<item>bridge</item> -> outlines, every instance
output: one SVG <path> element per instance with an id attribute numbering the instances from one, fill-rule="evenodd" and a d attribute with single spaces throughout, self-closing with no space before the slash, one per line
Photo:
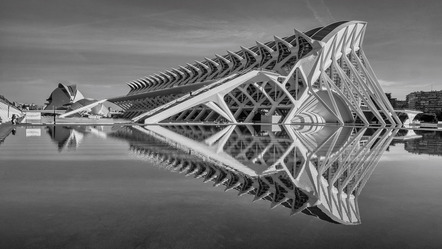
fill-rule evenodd
<path id="1" fill-rule="evenodd" d="M 294 31 L 293 35 L 282 38 L 275 36 L 273 41 L 258 42 L 252 47 L 243 47 L 237 52 L 227 51 L 226 55 L 219 55 L 160 72 L 128 83 L 130 90 L 127 95 L 108 99 L 124 109 L 124 117 L 142 123 L 181 122 L 199 122 L 203 121 L 236 123 L 241 122 L 268 122 L 281 124 L 302 123 L 357 123 L 368 125 L 375 123 L 381 125 L 402 125 L 385 95 L 362 48 L 363 38 L 365 34 L 366 23 L 361 21 L 346 21 L 331 24 L 325 27 L 319 27 L 306 32 Z"/>
<path id="2" fill-rule="evenodd" d="M 403 109 L 405 110 L 395 110 L 396 114 L 398 115 L 405 114 L 405 120 L 402 121 L 404 127 L 410 127 L 410 125 L 413 121 L 417 114 L 422 113 L 424 112 L 420 111 L 414 110 L 409 110 Z"/>
<path id="3" fill-rule="evenodd" d="M 253 201 L 264 200 L 270 202 L 271 209 L 280 206 L 288 209 L 291 214 L 305 213 L 333 223 L 352 225 L 361 223 L 357 200 L 383 152 L 387 149 L 397 130 L 387 129 L 370 129 L 362 127 L 318 126 L 282 126 L 280 132 L 269 132 L 262 126 L 235 126 L 171 125 L 154 126 L 150 125 L 143 127 L 137 126 L 121 128 L 111 135 L 129 141 L 133 156 L 141 160 L 145 160 L 156 166 L 197 178 L 202 178 L 204 182 L 213 182 L 214 186 L 224 186 L 226 191 L 231 190 L 237 191 L 239 195 L 253 195 Z"/>

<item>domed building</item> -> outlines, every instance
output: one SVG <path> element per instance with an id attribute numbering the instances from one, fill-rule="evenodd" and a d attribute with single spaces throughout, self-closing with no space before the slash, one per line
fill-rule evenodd
<path id="1" fill-rule="evenodd" d="M 76 85 L 73 85 L 67 86 L 61 83 L 59 83 L 57 88 L 53 91 L 47 100 L 48 101 L 46 104 L 45 110 L 51 110 L 55 109 L 60 110 L 66 109 L 72 104 L 84 98 L 83 94 L 78 90 Z"/>
<path id="2" fill-rule="evenodd" d="M 68 116 L 85 117 L 92 116 L 96 116 L 107 117 L 109 114 L 109 105 L 114 106 L 115 105 L 108 102 L 104 105 L 105 100 L 98 100 L 90 98 L 85 98 L 83 94 L 79 91 L 76 85 L 69 85 L 69 86 L 59 83 L 58 87 L 53 91 L 47 101 L 46 105 L 45 110 L 66 110 L 66 113 L 69 113 Z M 63 114 L 58 117 L 63 117 Z"/>

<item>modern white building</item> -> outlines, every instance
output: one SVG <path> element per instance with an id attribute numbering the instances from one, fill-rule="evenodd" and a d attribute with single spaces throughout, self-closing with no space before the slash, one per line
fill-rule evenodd
<path id="1" fill-rule="evenodd" d="M 294 34 L 283 38 L 275 36 L 273 41 L 263 43 L 257 42 L 253 47 L 243 47 L 235 52 L 229 51 L 224 55 L 219 55 L 160 72 L 128 83 L 130 90 L 127 95 L 108 100 L 120 105 L 125 111 L 124 117 L 137 122 L 153 123 L 183 121 L 192 122 L 210 121 L 245 122 L 268 122 L 284 124 L 299 123 L 358 123 L 369 125 L 374 123 L 382 125 L 400 125 L 401 123 L 385 95 L 368 61 L 362 48 L 363 39 L 365 34 L 366 23 L 359 21 L 346 21 L 332 24 L 305 32 L 295 30 Z"/>
<path id="2" fill-rule="evenodd" d="M 83 94 L 78 90 L 76 85 L 68 85 L 70 86 L 60 83 L 59 83 L 56 89 L 54 89 L 47 100 L 46 107 L 45 105 L 45 110 L 62 109 L 66 110 L 70 105 L 84 98 Z"/>
<path id="3" fill-rule="evenodd" d="M 9 101 L 3 98 L 0 98 L 0 124 L 3 123 L 5 123 L 11 121 L 12 116 L 15 115 L 18 117 L 19 117 L 23 116 L 23 112 L 10 103 Z"/>
<path id="4" fill-rule="evenodd" d="M 85 98 L 83 94 L 79 91 L 76 85 L 67 85 L 60 83 L 56 89 L 54 89 L 50 96 L 47 100 L 48 101 L 45 107 L 45 110 L 66 110 L 66 113 L 60 115 L 59 117 L 63 118 L 63 117 L 75 115 L 80 116 L 87 115 L 107 116 L 110 110 L 102 103 L 107 100 L 97 100 L 89 98 Z"/>

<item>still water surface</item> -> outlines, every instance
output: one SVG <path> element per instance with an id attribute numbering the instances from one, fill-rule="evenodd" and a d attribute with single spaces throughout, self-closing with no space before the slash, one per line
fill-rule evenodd
<path id="1" fill-rule="evenodd" d="M 405 131 L 327 127 L 218 127 L 214 126 L 124 127 L 55 126 L 17 127 L 14 131 L 3 125 L 0 140 L 0 248 L 252 248 L 322 248 L 442 248 L 442 133 L 435 131 Z M 276 195 L 253 190 L 238 197 L 241 184 L 225 192 L 233 178 L 218 179 L 216 173 L 210 180 L 208 169 L 187 167 L 185 163 L 209 166 L 221 175 L 218 166 L 228 168 L 230 172 L 241 172 L 237 175 L 260 175 L 259 186 L 266 185 L 264 175 L 291 174 L 294 184 L 308 195 L 308 201 L 300 201 L 298 207 L 311 205 L 307 202 L 322 200 L 321 209 L 293 210 L 290 200 L 278 199 Z M 349 162 L 349 170 L 338 175 L 337 188 L 348 178 L 347 184 L 360 192 L 342 188 L 358 196 L 355 200 L 335 203 L 334 209 L 321 198 L 321 191 L 311 195 L 305 189 L 321 189 L 326 182 L 316 181 L 306 166 L 319 170 L 329 164 L 330 168 L 324 171 L 323 176 L 333 178 L 328 174 L 337 174 L 333 168 L 339 162 Z M 276 199 L 282 202 L 270 209 Z M 339 205 L 345 208 L 337 211 Z M 298 213 L 290 216 L 291 211 Z"/>

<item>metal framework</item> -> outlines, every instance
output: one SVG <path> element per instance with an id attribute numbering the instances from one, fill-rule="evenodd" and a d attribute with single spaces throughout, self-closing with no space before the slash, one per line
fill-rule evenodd
<path id="1" fill-rule="evenodd" d="M 169 126 L 124 127 L 117 131 L 113 136 L 129 140 L 132 153 L 137 158 L 148 161 L 157 166 L 198 178 L 203 178 L 205 182 L 213 182 L 215 186 L 224 185 L 226 191 L 233 189 L 240 195 L 249 194 L 254 196 L 254 200 L 266 200 L 271 203 L 271 207 L 282 206 L 289 209 L 291 214 L 302 213 L 315 216 L 330 222 L 344 224 L 360 224 L 360 218 L 357 200 L 383 152 L 387 149 L 397 130 L 320 126 L 259 126 L 227 126 L 167 125 Z"/>
<path id="2" fill-rule="evenodd" d="M 205 58 L 202 62 L 198 61 L 128 83 L 131 90 L 126 96 L 110 99 L 125 110 L 124 117 L 129 118 L 136 122 L 152 123 L 181 121 L 196 122 L 204 121 L 251 122 L 258 122 L 287 124 L 294 123 L 359 123 L 367 125 L 375 123 L 382 125 L 402 125 L 385 95 L 362 49 L 362 43 L 367 23 L 359 21 L 336 22 L 328 26 L 314 29 L 304 33 L 296 30 L 294 35 L 284 38 L 274 37 L 274 41 L 263 43 L 257 42 L 255 46 L 249 48 L 241 47 L 241 51 L 233 52 L 229 51 L 225 56 L 217 55 L 213 59 Z"/>

